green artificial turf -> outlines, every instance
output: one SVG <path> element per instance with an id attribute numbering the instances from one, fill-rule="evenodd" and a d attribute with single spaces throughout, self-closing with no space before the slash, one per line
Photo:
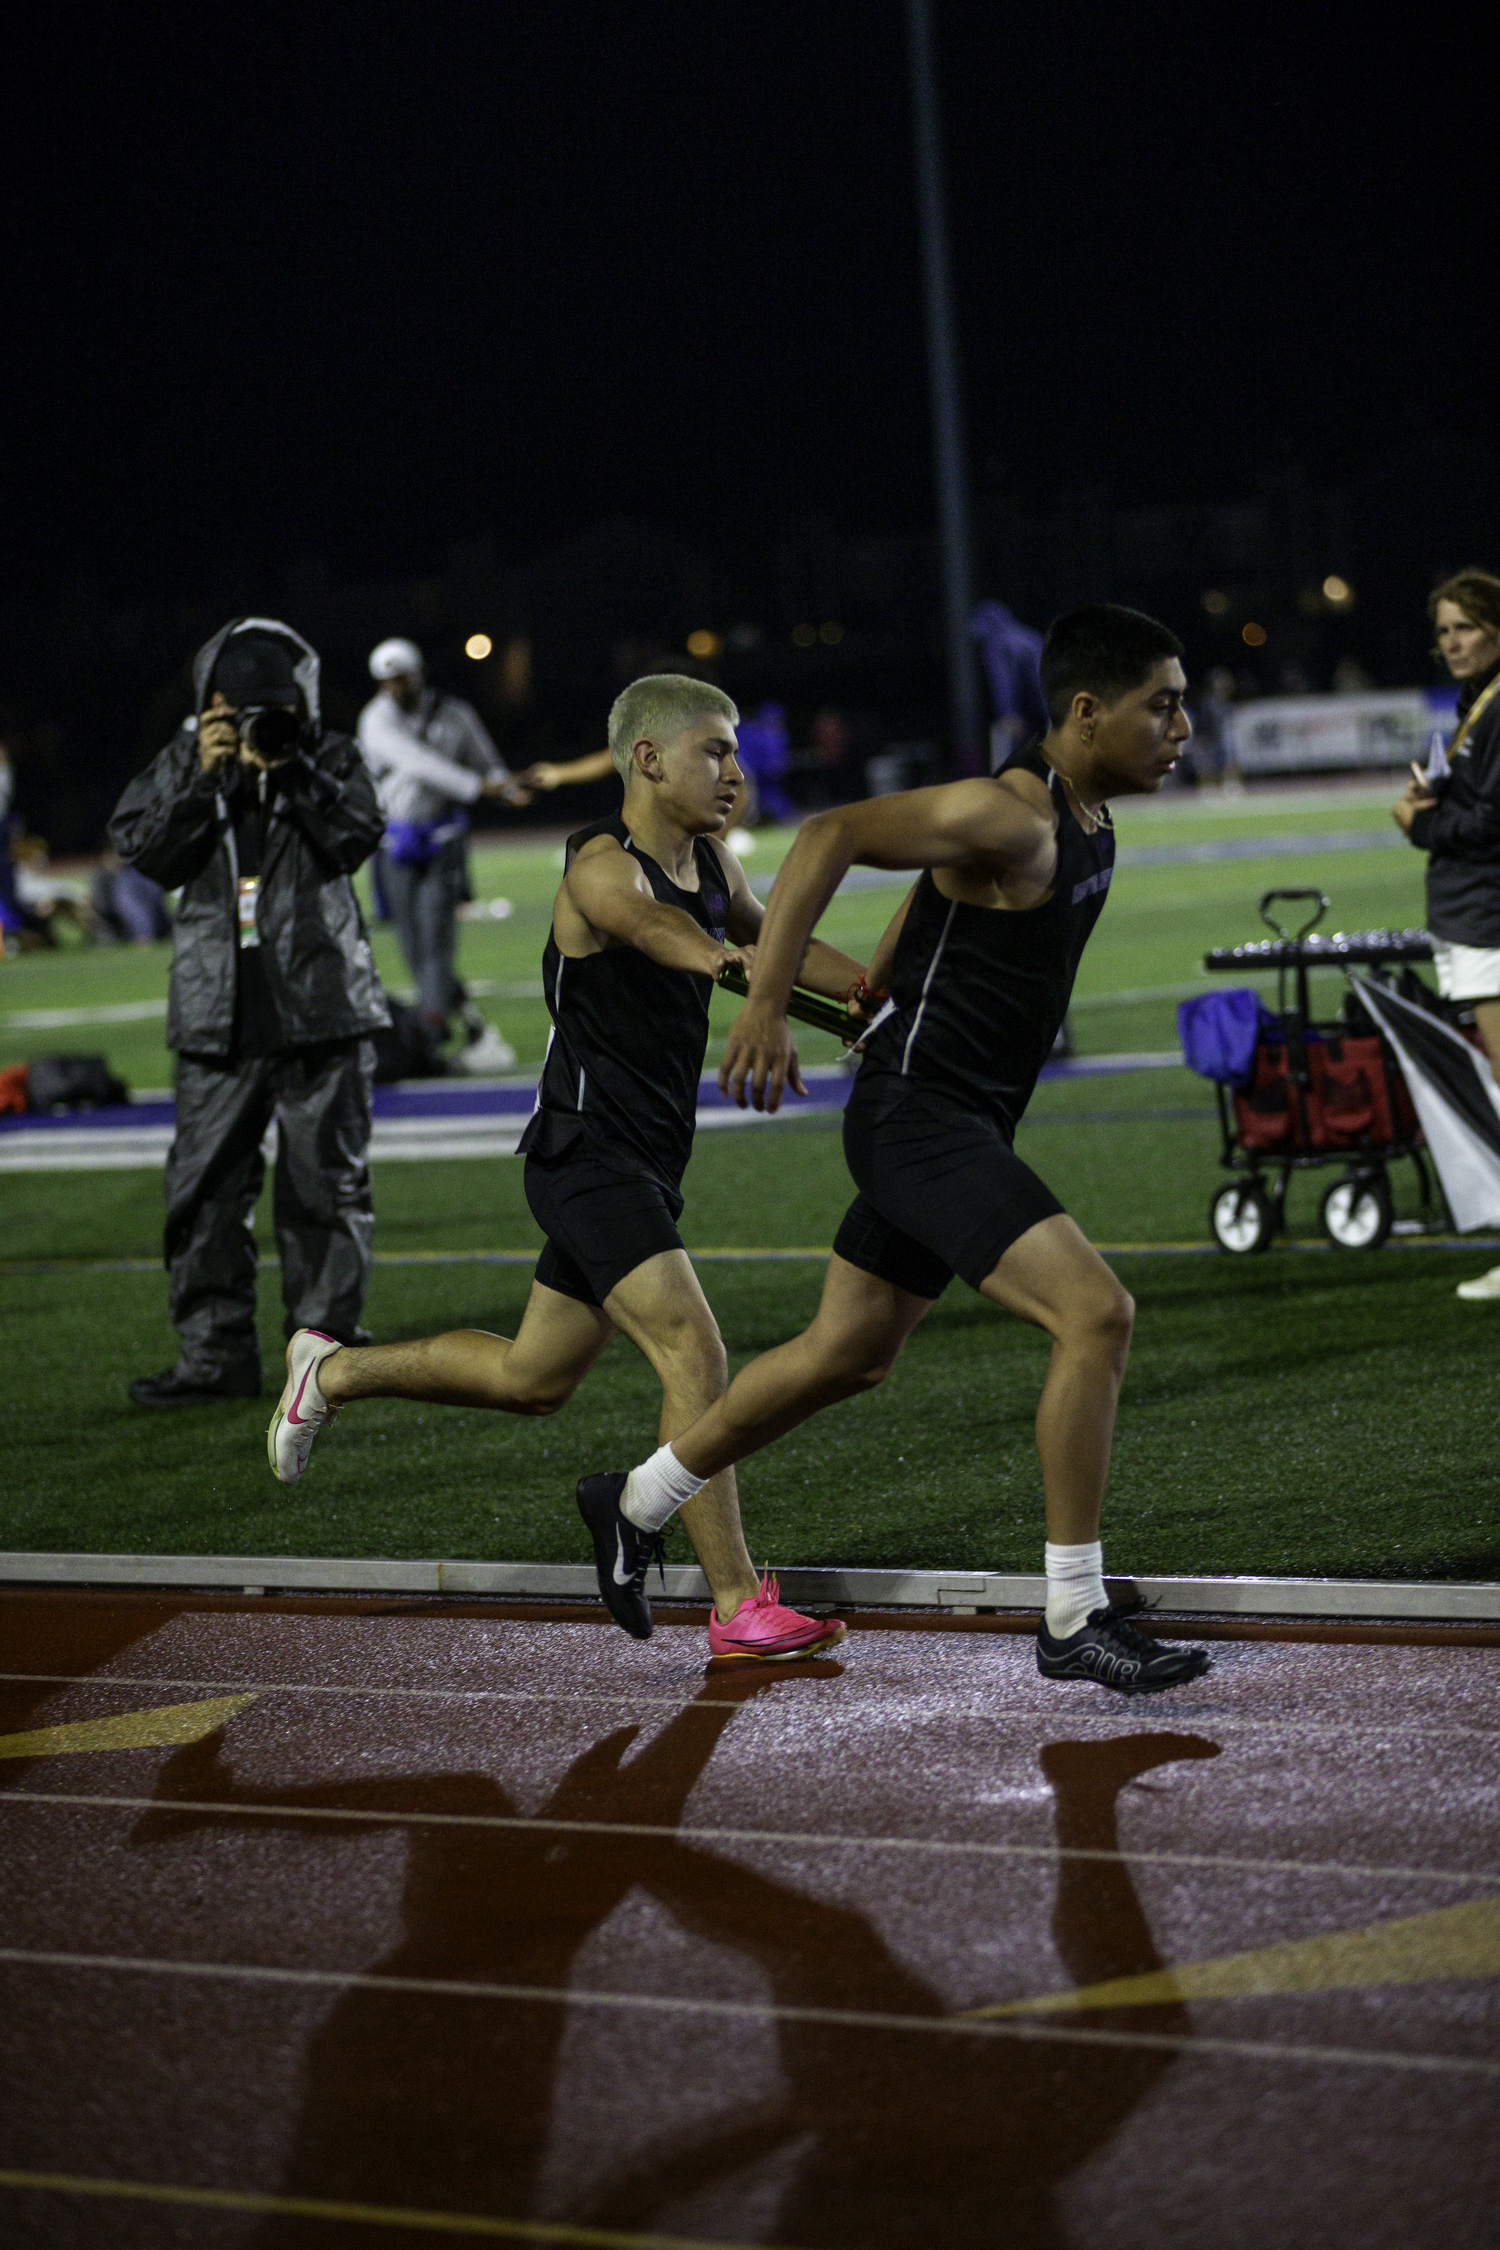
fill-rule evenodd
<path id="1" fill-rule="evenodd" d="M 1500 1569 L 1494 1502 L 1496 1425 L 1491 1318 L 1453 1298 L 1455 1258 L 1431 1250 L 1360 1257 L 1272 1252 L 1259 1261 L 1123 1256 L 1117 1265 L 1140 1302 L 1138 1337 L 1122 1408 L 1106 1518 L 1109 1555 L 1118 1569 L 1175 1574 L 1253 1573 L 1492 1579 Z M 273 1483 L 262 1450 L 269 1401 L 145 1415 L 126 1404 L 123 1384 L 170 1353 L 158 1281 L 134 1273 L 42 1277 L 4 1287 L 0 1331 L 14 1390 L 28 1399 L 25 1445 L 5 1478 L 0 1544 L 17 1549 L 581 1559 L 571 1485 L 586 1469 L 628 1463 L 654 1443 L 655 1386 L 642 1359 L 617 1340 L 569 1408 L 546 1423 L 379 1401 L 348 1411 L 320 1442 L 311 1476 L 291 1494 Z M 1044 1341 L 956 1284 L 925 1321 L 884 1389 L 829 1410 L 742 1468 L 742 1500 L 755 1555 L 781 1563 L 1036 1570 L 1043 1533 L 1031 1424 L 1047 1355 Z M 385 1267 L 374 1277 L 368 1317 L 384 1337 L 462 1326 L 514 1329 L 529 1279 L 520 1267 Z M 811 1261 L 702 1269 L 735 1366 L 805 1322 L 815 1305 L 822 1267 Z M 262 1335 L 270 1364 L 278 1326 L 267 1290 Z"/>
<path id="2" fill-rule="evenodd" d="M 1241 1571 L 1455 1577 L 1495 1574 L 1491 1314 L 1453 1299 L 1454 1281 L 1487 1259 L 1396 1247 L 1370 1255 L 1275 1250 L 1263 1257 L 1116 1255 L 1141 1308 L 1109 1503 L 1110 1553 L 1120 1567 L 1175 1573 Z M 13 1391 L 31 1406 L 23 1465 L 0 1477 L 0 1547 L 67 1550 L 492 1556 L 501 1559 L 576 1559 L 580 1550 L 568 1493 L 584 1468 L 637 1457 L 654 1433 L 654 1383 L 639 1356 L 617 1342 L 564 1414 L 546 1423 L 380 1402 L 351 1411 L 319 1446 L 315 1474 L 292 1496 L 272 1483 L 261 1446 L 270 1401 L 146 1416 L 126 1404 L 124 1384 L 173 1356 L 162 1277 L 148 1271 L 0 1273 L 0 1340 Z M 830 1411 L 744 1467 L 745 1512 L 756 1552 L 792 1563 L 1035 1568 L 1040 1547 L 1038 1480 L 1030 1433 L 1046 1346 L 956 1284 L 921 1328 L 885 1390 Z M 1182 1071 L 1044 1085 L 1021 1147 L 1098 1241 L 1201 1241 L 1216 1140 L 1206 1090 Z M 826 1245 L 849 1194 L 835 1126 L 810 1121 L 703 1133 L 688 1177 L 685 1234 L 695 1248 Z M 522 1251 L 536 1244 L 514 1159 L 377 1166 L 377 1237 L 382 1253 Z M 0 1178 L 0 1247 L 5 1258 L 152 1258 L 158 1245 L 160 1182 L 148 1173 Z M 514 1331 L 530 1277 L 525 1266 L 379 1264 L 367 1316 L 382 1340 L 463 1325 Z M 700 1269 L 736 1364 L 802 1325 L 815 1306 L 821 1262 L 707 1263 Z M 279 1354 L 276 1272 L 265 1270 L 260 1300 L 268 1372 Z"/>
<path id="3" fill-rule="evenodd" d="M 655 1386 L 643 1361 L 617 1341 L 564 1414 L 542 1424 L 389 1402 L 351 1410 L 319 1445 L 313 1476 L 292 1495 L 273 1483 L 263 1455 L 267 1402 L 146 1415 L 126 1404 L 124 1384 L 173 1357 L 161 1271 L 56 1271 L 61 1261 L 156 1260 L 162 1180 L 151 1172 L 0 1175 L 0 1335 L 12 1397 L 26 1403 L 25 1442 L 0 1473 L 0 1548 L 580 1559 L 570 1486 L 584 1468 L 638 1457 L 655 1433 Z M 1106 1515 L 1110 1561 L 1122 1570 L 1464 1578 L 1500 1576 L 1495 1500 L 1494 1312 L 1456 1301 L 1453 1284 L 1494 1255 L 1392 1247 L 1373 1255 L 1276 1249 L 1260 1259 L 1113 1253 L 1141 1308 Z M 1042 1531 L 1031 1427 L 1046 1345 L 956 1284 L 920 1329 L 884 1390 L 829 1411 L 744 1466 L 741 1483 L 753 1551 L 782 1563 L 1036 1569 Z M 1176 990 L 1200 985 L 1203 948 L 1256 937 L 1255 898 L 1276 883 L 1331 892 L 1330 928 L 1420 920 L 1419 860 L 1377 847 L 1338 854 L 1122 869 L 1080 979 L 1074 1029 L 1084 1053 L 1171 1048 Z M 1110 1245 L 1203 1243 L 1219 1144 L 1211 1088 L 1177 1067 L 1042 1085 L 1019 1144 L 1094 1240 Z M 702 1132 L 686 1184 L 685 1237 L 693 1248 L 815 1248 L 830 1242 L 850 1192 L 835 1123 L 815 1119 Z M 102 1046 L 138 1085 L 168 1082 L 160 1018 L 31 1031 L 13 1021 L 17 1010 L 121 1008 L 165 996 L 165 949 L 34 956 L 0 968 L 0 1064 L 26 1052 Z M 534 1250 L 517 1161 L 381 1162 L 376 1168 L 377 1257 Z M 553 846 L 477 854 L 478 891 L 512 899 L 510 918 L 464 926 L 463 972 L 502 987 L 487 1005 L 529 1064 L 541 1057 L 546 1016 L 534 989 L 556 869 Z M 529 1284 L 524 1265 L 378 1263 L 366 1317 L 381 1340 L 468 1325 L 513 1331 Z M 1122 843 L 1381 828 L 1383 793 L 1353 792 L 1296 807 L 1169 801 L 1122 812 Z M 814 1309 L 822 1266 L 810 1261 L 701 1267 L 735 1364 L 797 1329 Z M 895 887 L 839 899 L 824 928 L 859 954 L 900 899 Z M 268 1379 L 280 1353 L 276 1273 L 265 1271 L 260 1296 Z M 1325 1173 L 1293 1181 L 1293 1232 L 1311 1236 Z M 786 840 L 763 838 L 751 866 L 770 869 Z M 1409 1167 L 1394 1175 L 1400 1211 L 1414 1209 Z M 384 933 L 376 947 L 393 983 L 400 977 Z M 716 1000 L 718 1038 L 734 1004 Z M 264 1202 L 256 1234 L 273 1249 Z M 834 1051 L 810 1034 L 808 1059 Z"/>

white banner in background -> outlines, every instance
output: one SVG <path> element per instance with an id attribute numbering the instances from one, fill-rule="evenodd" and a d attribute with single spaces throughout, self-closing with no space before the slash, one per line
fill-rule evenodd
<path id="1" fill-rule="evenodd" d="M 1243 774 L 1367 768 L 1396 768 L 1427 756 L 1430 735 L 1436 727 L 1449 732 L 1454 724 L 1454 695 L 1450 692 L 1407 689 L 1354 694 L 1265 698 L 1233 707 L 1225 717 L 1225 739 L 1229 752 Z"/>

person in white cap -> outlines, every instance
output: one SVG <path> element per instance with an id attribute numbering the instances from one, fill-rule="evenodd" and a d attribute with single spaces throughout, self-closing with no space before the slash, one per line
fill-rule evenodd
<path id="1" fill-rule="evenodd" d="M 478 714 L 469 703 L 428 686 L 422 653 L 411 640 L 390 637 L 372 651 L 368 666 L 380 689 L 360 714 L 357 736 L 387 820 L 376 873 L 416 990 L 419 1015 L 435 1048 L 447 1038 L 450 1014 L 460 1012 L 468 1035 L 461 1066 L 470 1071 L 509 1068 L 515 1052 L 477 1010 L 456 973 L 457 909 L 467 895 L 465 851 L 469 807 L 481 796 L 525 803 L 528 794 L 514 782 Z"/>

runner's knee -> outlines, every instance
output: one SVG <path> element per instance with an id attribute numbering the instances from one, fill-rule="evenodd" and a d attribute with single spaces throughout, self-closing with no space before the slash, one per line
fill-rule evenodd
<path id="1" fill-rule="evenodd" d="M 899 1343 L 891 1347 L 884 1338 L 872 1339 L 869 1335 L 856 1332 L 821 1339 L 818 1354 L 818 1371 L 831 1397 L 845 1397 L 858 1395 L 879 1387 L 891 1371 L 899 1354 Z"/>
<path id="2" fill-rule="evenodd" d="M 717 1330 L 689 1320 L 673 1324 L 666 1333 L 653 1336 L 647 1354 L 661 1379 L 677 1386 L 687 1385 L 718 1398 L 728 1386 L 727 1353 Z"/>
<path id="3" fill-rule="evenodd" d="M 1128 1350 L 1132 1334 L 1136 1307 L 1133 1297 L 1107 1272 L 1090 1291 L 1080 1293 L 1069 1305 L 1057 1329 L 1059 1340 L 1087 1344 L 1121 1354 Z"/>
<path id="4" fill-rule="evenodd" d="M 495 1404 L 511 1412 L 531 1418 L 548 1418 L 567 1404 L 577 1386 L 577 1379 L 571 1375 L 540 1374 L 518 1382 L 514 1376 L 496 1385 Z"/>

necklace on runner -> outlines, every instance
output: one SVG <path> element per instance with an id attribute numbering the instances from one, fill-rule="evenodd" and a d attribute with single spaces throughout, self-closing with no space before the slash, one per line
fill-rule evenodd
<path id="1" fill-rule="evenodd" d="M 1053 764 L 1052 768 L 1062 782 L 1064 792 L 1085 832 L 1091 834 L 1101 827 L 1112 828 L 1112 822 L 1107 805 L 1103 803 L 1096 809 L 1092 811 L 1084 805 L 1069 777 Z"/>

